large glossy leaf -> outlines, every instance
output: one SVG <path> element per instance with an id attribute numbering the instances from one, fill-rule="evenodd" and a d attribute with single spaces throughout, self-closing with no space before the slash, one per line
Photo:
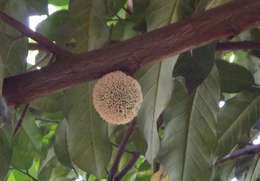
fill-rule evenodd
<path id="1" fill-rule="evenodd" d="M 68 132 L 67 137 L 69 154 L 73 163 L 83 170 L 98 177 L 100 177 L 104 175 L 106 167 L 111 157 L 111 146 L 109 143 L 107 132 L 107 125 L 98 115 L 95 111 L 92 104 L 92 91 L 93 83 L 87 83 L 80 86 L 65 91 L 62 99 L 59 104 L 65 114 L 68 121 Z M 103 0 L 88 1 L 82 0 L 71 1 L 68 11 L 62 11 L 55 13 L 38 26 L 38 31 L 42 32 L 47 36 L 56 41 L 60 45 L 74 52 L 81 52 L 101 47 L 109 38 L 109 30 L 106 24 L 106 16 L 105 1 Z M 59 137 L 59 131 L 57 136 Z"/>
<path id="2" fill-rule="evenodd" d="M 224 92 L 232 93 L 241 91 L 252 86 L 254 82 L 254 79 L 250 71 L 243 67 L 239 65 L 233 63 L 229 63 L 226 61 L 221 60 L 217 60 L 216 62 L 218 69 L 220 73 L 221 89 Z"/>
<path id="3" fill-rule="evenodd" d="M 107 41 L 109 37 L 109 29 L 106 24 L 107 13 L 106 4 L 106 0 L 92 0 L 88 1 L 82 0 L 78 0 L 76 1 L 72 1 L 69 8 L 72 20 L 72 24 L 73 28 L 72 35 L 77 46 L 73 50 L 76 52 L 80 52 L 94 49 L 98 48 L 104 45 Z"/>
<path id="4" fill-rule="evenodd" d="M 10 166 L 12 151 L 10 144 L 6 135 L 2 129 L 0 129 L 0 166 L 0 180 L 4 180 L 4 179 L 6 176 Z"/>
<path id="5" fill-rule="evenodd" d="M 252 127 L 256 122 L 260 115 L 260 90 L 251 90 L 249 91 L 244 91 L 233 98 L 227 101 L 224 107 L 220 111 L 218 117 L 218 131 L 219 139 L 218 152 L 219 156 L 223 156 L 229 153 L 235 145 L 239 143 L 242 138 L 248 138 L 249 132 Z"/>
<path id="6" fill-rule="evenodd" d="M 170 100 L 171 94 L 173 87 L 172 71 L 175 63 L 176 63 L 177 57 L 173 57 L 166 60 L 162 63 L 152 66 L 147 69 L 143 69 L 138 72 L 137 76 L 142 88 L 144 99 L 138 117 L 139 130 L 142 132 L 147 143 L 147 150 L 145 155 L 147 160 L 152 164 L 157 155 L 159 150 L 159 137 L 157 129 L 157 121 L 160 115 L 169 102 Z"/>
<path id="7" fill-rule="evenodd" d="M 41 131 L 38 127 L 35 122 L 34 116 L 29 112 L 28 112 L 24 119 L 23 123 L 20 129 L 13 139 L 12 140 L 13 153 L 12 158 L 12 165 L 16 168 L 27 170 L 32 166 L 33 160 L 36 153 L 41 154 L 42 150 L 42 146 L 41 142 L 43 137 Z"/>
<path id="8" fill-rule="evenodd" d="M 162 141 L 159 158 L 162 165 L 166 168 L 170 178 L 170 180 L 179 181 L 207 181 L 210 179 L 212 172 L 212 165 L 215 158 L 214 154 L 217 143 L 217 130 L 216 128 L 217 122 L 218 102 L 220 98 L 219 76 L 216 67 L 214 66 L 210 74 L 197 89 L 194 95 L 189 95 L 182 81 L 176 80 L 175 89 L 174 89 L 170 105 L 166 109 L 164 116 L 165 122 L 166 120 L 165 134 Z"/>
<path id="9" fill-rule="evenodd" d="M 32 144 L 30 139 L 23 129 L 22 128 L 18 135 L 14 138 L 13 145 L 12 165 L 16 168 L 22 169 L 24 170 L 28 170 L 31 166 L 33 162 L 33 158 L 34 148 Z"/>
<path id="10" fill-rule="evenodd" d="M 111 156 L 111 146 L 108 138 L 107 129 L 107 125 L 99 116 L 95 111 L 92 102 L 92 94 L 93 82 L 90 82 L 64 92 L 64 105 L 63 110 L 68 121 L 68 143 L 69 151 L 73 163 L 83 170 L 98 177 L 99 178 L 105 175 L 105 168 L 106 168 Z M 70 4 L 70 12 L 73 16 L 72 20 L 75 24 L 71 33 L 76 43 L 76 47 L 72 49 L 75 52 L 79 52 L 101 47 L 109 38 L 109 31 L 106 25 L 106 16 L 105 1 L 101 0 L 90 1 L 80 0 L 78 1 L 72 1 Z"/>
<path id="11" fill-rule="evenodd" d="M 160 115 L 167 105 L 169 101 L 173 87 L 172 72 L 177 59 L 177 55 L 176 57 L 171 57 L 161 63 L 152 66 L 148 66 L 142 69 L 138 72 L 136 76 L 142 87 L 144 99 L 142 106 L 139 113 L 138 117 L 139 131 L 143 134 L 145 139 L 147 143 L 147 150 L 145 155 L 147 160 L 152 164 L 158 153 L 160 144 L 159 137 L 157 129 L 157 121 Z M 151 0 L 149 6 L 146 11 L 147 13 L 146 17 L 147 23 L 147 27 L 149 31 L 166 25 L 177 20 L 176 13 L 175 9 L 177 1 L 173 1 L 165 0 L 163 1 Z"/>
<path id="12" fill-rule="evenodd" d="M 68 141 L 69 151 L 72 161 L 80 168 L 88 173 L 96 175 L 98 177 L 104 176 L 105 172 L 105 168 L 110 160 L 111 154 L 111 147 L 110 143 L 108 139 L 107 128 L 107 124 L 99 116 L 96 112 L 92 104 L 92 91 L 93 83 L 89 83 L 70 90 L 66 91 L 66 108 L 64 109 L 68 122 Z"/>

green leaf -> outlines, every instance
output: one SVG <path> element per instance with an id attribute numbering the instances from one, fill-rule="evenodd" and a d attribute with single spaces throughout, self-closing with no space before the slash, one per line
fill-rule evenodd
<path id="1" fill-rule="evenodd" d="M 26 175 L 18 171 L 18 170 L 13 169 L 9 171 L 9 173 L 7 181 L 28 181 L 29 177 Z"/>
<path id="2" fill-rule="evenodd" d="M 212 177 L 211 181 L 224 181 L 231 180 L 234 176 L 235 178 L 235 169 L 236 165 L 235 161 L 231 162 L 227 162 L 219 165 L 218 166 L 214 166 L 214 173 Z"/>
<path id="3" fill-rule="evenodd" d="M 17 32 L 14 28 L 12 28 L 1 22 L 0 23 L 0 42 L 1 40 L 0 56 L 2 60 L 1 69 L 4 70 L 4 76 L 8 76 L 13 75 L 24 72 L 26 67 L 27 46 L 28 42 L 27 38 L 21 37 L 21 34 Z M 27 17 L 29 13 L 26 7 L 25 0 L 15 1 L 17 0 L 9 0 L 9 1 L 5 3 L 4 11 L 8 14 L 21 22 L 25 24 L 27 24 Z"/>
<path id="4" fill-rule="evenodd" d="M 162 63 L 157 64 L 150 67 L 146 67 L 149 69 L 144 69 L 140 70 L 137 74 L 138 80 L 141 85 L 144 98 L 141 108 L 138 115 L 138 121 L 139 129 L 144 136 L 148 147 L 145 155 L 147 160 L 152 164 L 158 153 L 159 149 L 159 137 L 157 129 L 157 121 L 160 115 L 169 102 L 170 100 L 171 94 L 173 87 L 173 80 L 171 75 L 175 62 L 176 64 L 177 57 L 171 57 L 166 60 Z"/>
<path id="5" fill-rule="evenodd" d="M 69 13 L 70 12 L 66 10 L 63 10 L 55 12 L 46 19 L 39 24 L 38 25 L 36 29 L 36 31 L 42 34 L 47 37 L 51 40 L 54 41 L 60 46 L 64 48 L 69 48 L 71 47 L 67 47 L 71 39 L 72 39 L 71 34 L 72 28 L 71 21 Z"/>
<path id="6" fill-rule="evenodd" d="M 69 4 L 69 0 L 49 0 L 49 4 L 52 4 L 58 6 L 65 6 Z"/>
<path id="7" fill-rule="evenodd" d="M 57 160 L 55 157 L 53 150 L 54 149 L 50 149 L 47 154 L 46 158 L 43 160 L 42 160 L 40 168 L 38 173 L 38 177 L 39 181 L 45 181 L 50 180 L 52 173 L 54 167 L 56 166 Z"/>
<path id="8" fill-rule="evenodd" d="M 155 29 L 165 26 L 171 23 L 176 22 L 179 18 L 178 12 L 181 0 L 150 0 L 150 3 L 146 12 L 146 20 L 148 25 L 148 29 L 149 31 Z"/>
<path id="9" fill-rule="evenodd" d="M 203 47 L 192 50 L 192 52 L 187 52 L 183 54 L 180 55 L 178 60 L 174 68 L 173 77 L 182 76 L 185 78 L 188 91 L 191 92 L 198 86 L 199 86 L 208 75 L 210 72 L 215 61 L 215 45 L 208 45 Z"/>
<path id="10" fill-rule="evenodd" d="M 218 153 L 220 157 L 225 155 L 229 153 L 236 144 L 237 144 L 244 138 L 248 139 L 249 132 L 252 127 L 256 122 L 260 115 L 260 90 L 249 90 L 247 91 L 243 91 L 233 98 L 227 101 L 224 107 L 220 111 L 218 117 L 218 134 L 219 138 Z"/>
<path id="11" fill-rule="evenodd" d="M 111 40 L 114 41 L 120 41 L 129 39 L 135 37 L 138 33 L 134 30 L 135 24 L 135 23 L 128 21 L 119 21 L 112 29 Z"/>
<path id="12" fill-rule="evenodd" d="M 12 165 L 16 168 L 28 170 L 32 165 L 34 158 L 35 154 L 37 153 L 41 154 L 42 152 L 42 146 L 41 141 L 43 136 L 42 135 L 41 131 L 37 126 L 35 122 L 34 116 L 29 112 L 28 112 L 24 119 L 22 126 L 19 131 L 17 135 L 13 138 L 13 142 L 12 144 L 13 148 Z"/>
<path id="13" fill-rule="evenodd" d="M 214 153 L 217 145 L 217 132 L 216 125 L 217 121 L 218 103 L 220 98 L 219 77 L 216 66 L 214 66 L 210 74 L 197 89 L 194 95 L 189 95 L 185 87 L 183 82 L 176 80 L 175 87 L 171 101 L 164 114 L 164 120 L 166 121 L 165 132 L 161 145 L 159 158 L 160 162 L 166 169 L 171 180 L 178 181 L 209 181 L 212 173 L 212 165 L 215 159 Z"/>
<path id="14" fill-rule="evenodd" d="M 30 13 L 30 15 L 48 14 L 48 0 L 25 0 L 27 8 Z"/>
<path id="15" fill-rule="evenodd" d="M 252 161 L 251 160 L 251 165 L 248 171 L 244 180 L 245 181 L 259 181 L 260 175 L 260 158 L 258 154 L 257 157 L 256 155 Z"/>
<path id="16" fill-rule="evenodd" d="M 68 139 L 69 153 L 73 162 L 81 169 L 85 171 L 90 174 L 92 174 L 99 178 L 105 175 L 105 169 L 110 160 L 111 156 L 111 151 L 112 147 L 108 138 L 107 128 L 107 124 L 100 117 L 95 111 L 92 102 L 92 92 L 93 82 L 84 85 L 82 85 L 67 91 L 65 91 L 66 96 L 65 99 L 66 104 L 64 110 L 66 117 L 68 121 Z"/>
<path id="17" fill-rule="evenodd" d="M 152 165 L 159 151 L 159 147 L 160 143 L 157 127 L 157 121 L 160 115 L 169 102 L 171 94 L 173 88 L 172 71 L 178 57 L 170 57 L 166 60 L 165 60 L 158 64 L 151 66 L 147 66 L 143 69 L 139 70 L 136 76 L 142 88 L 144 99 L 140 110 L 138 116 L 139 131 L 142 133 L 147 143 L 147 150 L 145 156 L 149 163 Z M 150 0 L 150 4 L 146 11 L 147 27 L 149 31 L 159 28 L 177 20 L 177 17 L 175 17 L 175 7 L 177 6 L 176 1 L 162 0 L 164 1 Z"/>
<path id="18" fill-rule="evenodd" d="M 0 166 L 0 180 L 4 180 L 8 172 L 10 165 L 12 153 L 12 150 L 10 144 L 6 135 L 2 129 L 0 129 Z"/>
<path id="19" fill-rule="evenodd" d="M 239 92 L 247 88 L 251 87 L 254 83 L 254 79 L 251 73 L 245 68 L 239 65 L 233 63 L 229 63 L 226 61 L 221 60 L 217 60 L 216 62 L 218 69 L 220 73 L 221 89 L 224 92 L 232 93 Z"/>
<path id="20" fill-rule="evenodd" d="M 12 120 L 12 115 L 10 109 L 7 104 L 5 100 L 1 95 L 0 98 L 0 128 L 3 128 L 5 126 L 9 126 L 10 128 Z M 1 82 L 0 85 L 1 86 L 2 86 Z M 1 81 L 1 76 L 0 79 Z M 6 127 L 5 129 L 7 130 Z"/>
<path id="21" fill-rule="evenodd" d="M 32 166 L 34 153 L 34 148 L 32 144 L 30 139 L 23 129 L 21 129 L 18 135 L 14 138 L 13 145 L 12 165 L 13 166 L 20 169 L 27 170 Z"/>
<path id="22" fill-rule="evenodd" d="M 54 148 L 55 153 L 58 159 L 63 165 L 67 167 L 72 168 L 72 164 L 68 150 L 67 131 L 67 124 L 65 120 L 63 120 L 60 124 L 57 130 L 55 139 Z"/>
<path id="23" fill-rule="evenodd" d="M 5 61 L 4 60 L 5 70 L 5 76 L 9 76 L 14 75 L 21 73 L 23 73 L 26 69 L 26 59 L 28 51 L 27 49 L 28 41 L 28 40 L 23 38 L 19 40 L 10 41 L 6 40 L 9 45 L 8 49 L 6 53 L 6 56 L 3 57 Z"/>
<path id="24" fill-rule="evenodd" d="M 68 142 L 69 152 L 72 162 L 80 168 L 90 174 L 92 174 L 99 178 L 105 175 L 105 169 L 110 161 L 112 148 L 108 138 L 107 125 L 99 116 L 96 112 L 92 104 L 92 89 L 94 84 L 92 81 L 75 88 L 65 91 L 64 96 L 63 110 L 68 121 Z M 70 50 L 74 52 L 80 52 L 97 48 L 103 46 L 105 42 L 107 42 L 109 38 L 109 30 L 106 24 L 106 9 L 104 0 L 93 0 L 91 1 L 79 0 L 77 1 L 71 1 L 69 9 L 72 23 L 71 35 L 75 41 L 76 46 Z"/>
<path id="25" fill-rule="evenodd" d="M 34 148 L 38 153 L 41 153 L 42 149 L 42 146 L 41 141 L 43 136 L 40 129 L 37 126 L 35 122 L 35 118 L 34 117 L 31 113 L 27 113 L 27 114 L 24 121 L 23 122 L 22 129 L 23 127 L 24 132 L 28 137 Z"/>
<path id="26" fill-rule="evenodd" d="M 107 0 L 107 7 L 109 8 L 107 8 L 109 12 L 108 14 L 111 16 L 113 16 L 118 13 L 119 10 L 122 9 L 127 2 L 127 0 Z"/>
<path id="27" fill-rule="evenodd" d="M 80 52 L 95 49 L 103 46 L 108 41 L 109 35 L 109 29 L 106 24 L 107 13 L 106 4 L 106 0 L 91 0 L 87 1 L 83 0 L 79 0 L 75 1 L 71 1 L 69 9 L 70 11 L 70 16 L 72 19 L 72 37 L 74 40 L 76 45 L 73 51 L 76 52 Z"/>

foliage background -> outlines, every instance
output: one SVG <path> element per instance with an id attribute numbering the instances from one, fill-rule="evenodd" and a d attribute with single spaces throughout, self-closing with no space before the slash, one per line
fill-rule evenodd
<path id="1" fill-rule="evenodd" d="M 168 174 L 169 180 L 180 181 L 225 181 L 235 177 L 244 181 L 256 181 L 260 178 L 259 171 L 259 155 L 252 156 L 215 166 L 216 160 L 240 148 L 252 143 L 253 139 L 258 135 L 259 128 L 260 100 L 259 88 L 260 80 L 259 51 L 229 51 L 221 52 L 216 50 L 216 44 L 211 44 L 177 56 L 168 58 L 161 63 L 147 66 L 137 71 L 134 75 L 142 86 L 144 102 L 138 116 L 138 128 L 127 145 L 127 149 L 120 164 L 122 169 L 131 156 L 131 152 L 137 152 L 141 155 L 133 168 L 124 176 L 123 180 L 144 181 L 149 180 L 160 168 Z M 30 103 L 29 110 L 18 133 L 13 137 L 13 130 L 23 110 L 24 105 L 10 111 L 8 119 L 3 118 L 4 125 L 0 130 L 0 180 L 15 181 L 26 181 L 30 180 L 45 181 L 67 181 L 84 179 L 90 181 L 105 179 L 109 170 L 126 126 L 112 126 L 103 121 L 95 111 L 92 104 L 91 97 L 94 80 L 50 96 L 42 98 Z M 133 12 L 127 6 L 126 0 L 13 0 L 0 0 L 0 9 L 25 24 L 29 25 L 28 17 L 34 15 L 47 15 L 46 19 L 37 26 L 36 30 L 44 35 L 61 47 L 75 53 L 79 53 L 99 48 L 116 42 L 125 40 L 184 19 L 192 15 L 222 4 L 227 1 L 223 0 L 133 0 Z M 31 53 L 30 46 L 34 42 L 0 21 L 0 58 L 1 64 L 0 69 L 1 81 L 7 76 L 19 74 L 37 68 L 25 62 L 27 55 Z M 260 41 L 260 31 L 258 27 L 235 36 L 229 41 Z M 63 62 L 44 50 L 40 50 L 36 57 L 36 65 L 42 67 L 55 62 Z M 48 4 L 55 5 L 59 10 L 52 14 L 48 15 Z M 5 103 L 1 100 L 1 112 L 6 108 Z M 220 109 L 219 104 L 220 100 L 225 101 L 225 105 Z M 163 124 L 158 126 L 158 118 L 163 120 Z"/>

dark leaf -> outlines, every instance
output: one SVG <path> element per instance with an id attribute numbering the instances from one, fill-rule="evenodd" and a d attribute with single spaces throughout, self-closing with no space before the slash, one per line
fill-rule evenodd
<path id="1" fill-rule="evenodd" d="M 185 79 L 187 88 L 190 93 L 195 90 L 197 86 L 199 86 L 208 75 L 210 72 L 214 63 L 215 57 L 215 46 L 213 45 L 209 45 L 190 51 L 192 52 L 187 52 L 179 56 L 178 60 L 174 69 L 173 76 L 175 77 L 179 76 L 183 76 Z"/>
<path id="2" fill-rule="evenodd" d="M 226 61 L 221 60 L 217 60 L 216 63 L 217 66 L 220 73 L 221 89 L 224 92 L 232 93 L 239 92 L 247 88 L 251 87 L 254 83 L 254 78 L 250 72 L 245 68 L 239 65 L 233 63 L 229 63 Z"/>

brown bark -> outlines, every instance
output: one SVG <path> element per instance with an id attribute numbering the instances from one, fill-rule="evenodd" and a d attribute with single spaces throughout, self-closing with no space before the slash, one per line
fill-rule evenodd
<path id="1" fill-rule="evenodd" d="M 164 58 L 175 55 L 212 42 L 228 37 L 233 36 L 244 30 L 257 25 L 260 21 L 260 0 L 237 0 L 232 3 L 207 11 L 203 14 L 195 16 L 182 22 L 173 24 L 168 26 L 145 34 L 129 40 L 106 47 L 102 49 L 92 51 L 75 57 L 75 60 L 65 60 L 61 63 L 54 64 L 39 70 L 7 78 L 4 80 L 3 93 L 6 98 L 9 105 L 15 105 L 29 102 L 39 97 L 49 95 L 60 90 L 97 78 L 108 72 L 120 69 L 129 72 L 133 72 L 149 63 L 157 63 Z"/>

